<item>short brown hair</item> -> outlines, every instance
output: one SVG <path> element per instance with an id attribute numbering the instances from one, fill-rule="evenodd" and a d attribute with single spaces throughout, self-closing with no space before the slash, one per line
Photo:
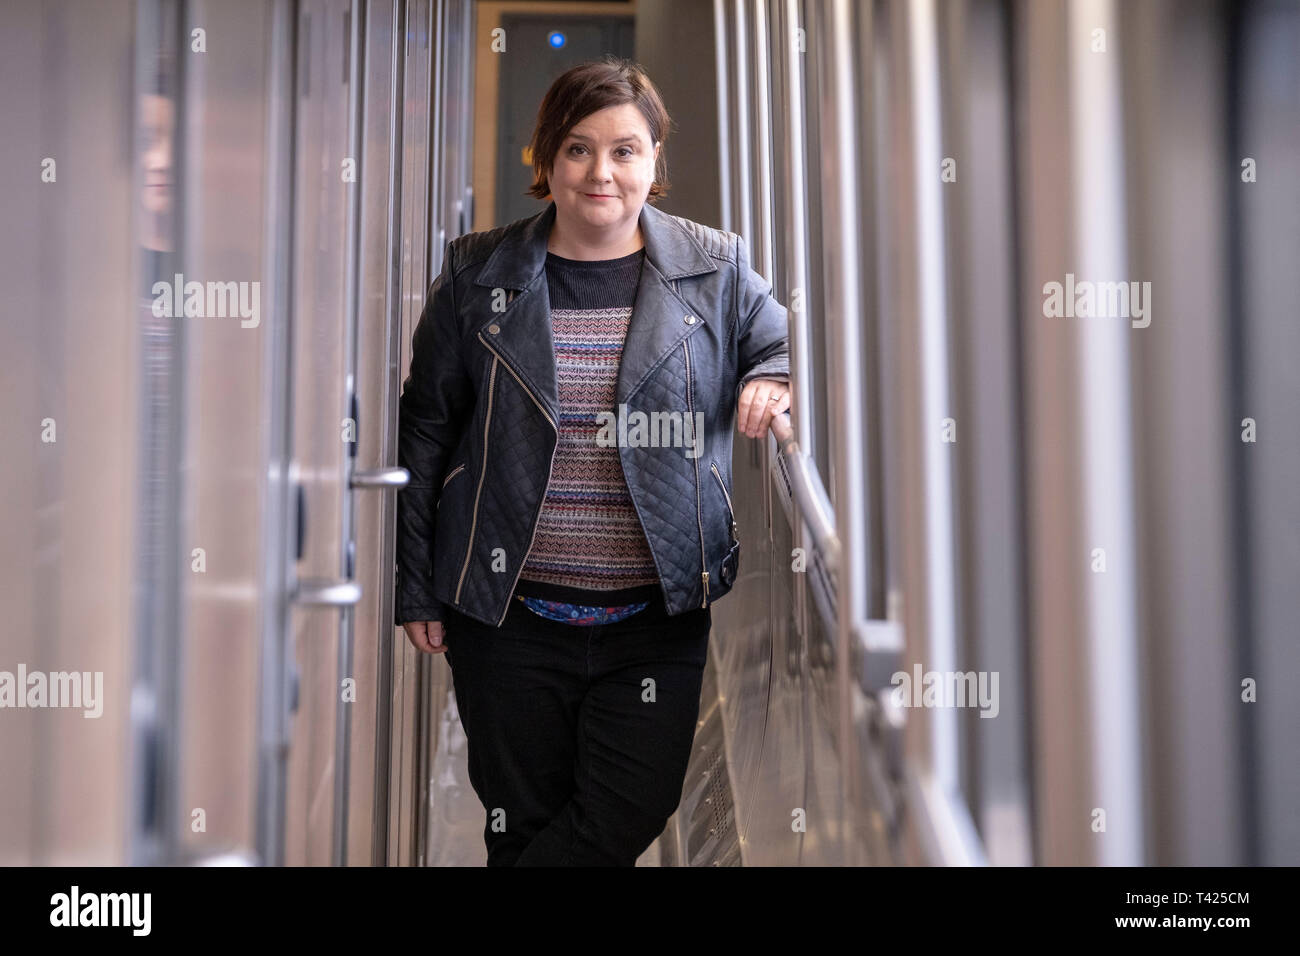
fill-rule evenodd
<path id="1" fill-rule="evenodd" d="M 639 66 L 627 60 L 607 55 L 600 60 L 587 62 L 569 69 L 555 80 L 543 98 L 530 144 L 534 181 L 527 194 L 544 200 L 551 195 L 547 173 L 552 166 L 561 145 L 574 126 L 587 116 L 606 108 L 630 103 L 636 106 L 646 120 L 651 137 L 651 149 L 657 141 L 661 147 L 655 163 L 655 175 L 646 201 L 653 202 L 666 195 L 669 186 L 666 165 L 666 142 L 671 121 L 657 89 Z"/>

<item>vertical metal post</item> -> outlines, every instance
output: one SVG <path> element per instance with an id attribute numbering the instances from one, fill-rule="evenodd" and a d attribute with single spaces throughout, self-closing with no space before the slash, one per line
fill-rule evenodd
<path id="1" fill-rule="evenodd" d="M 1089 673 L 1088 703 L 1094 807 L 1105 808 L 1108 837 L 1096 843 L 1099 865 L 1140 865 L 1143 858 L 1140 740 L 1139 663 L 1135 583 L 1137 558 L 1132 480 L 1132 412 L 1128 373 L 1130 324 L 1122 321 L 1075 318 L 1074 327 L 1081 368 L 1077 404 L 1082 440 L 1083 535 L 1086 548 L 1104 548 L 1112 572 L 1086 574 L 1083 586 L 1086 615 L 1084 635 Z M 1075 260 L 1080 279 L 1117 282 L 1127 280 L 1124 138 L 1118 49 L 1121 38 L 1113 0 L 1076 0 L 1067 6 Z M 1107 52 L 1094 52 L 1088 40 L 1099 26 L 1106 27 Z"/>
<path id="2" fill-rule="evenodd" d="M 830 123 L 822 121 L 823 149 L 835 164 L 831 179 L 835 200 L 824 207 L 825 253 L 830 260 L 826 292 L 828 348 L 828 381 L 841 414 L 832 417 L 831 470 L 840 553 L 835 650 L 841 793 L 846 865 L 859 865 L 858 852 L 861 842 L 855 835 L 856 812 L 862 802 L 858 797 L 859 764 L 854 703 L 858 695 L 852 649 L 857 623 L 867 617 L 865 594 L 866 479 L 861 452 L 862 401 L 860 268 L 858 218 L 861 210 L 856 128 L 857 104 L 852 74 L 852 19 L 847 0 L 832 0 L 821 36 L 826 41 L 824 94 L 829 100 Z"/>
<path id="3" fill-rule="evenodd" d="M 899 420 L 901 541 L 905 593 L 903 615 L 908 640 L 907 659 L 929 671 L 948 673 L 956 669 L 955 572 L 954 514 L 950 450 L 939 437 L 942 420 L 950 415 L 946 238 L 941 178 L 942 146 L 938 30 L 934 0 L 895 4 L 891 50 L 897 62 L 893 107 L 907 133 L 897 145 L 901 178 L 897 221 L 902 245 L 896 261 L 903 417 Z M 961 794 L 956 714 L 950 709 L 914 709 L 908 716 L 907 788 L 919 851 L 930 863 L 963 864 L 982 862 L 983 854 Z"/>
<path id="4" fill-rule="evenodd" d="M 358 0 L 353 0 L 348 21 L 350 30 L 347 40 L 349 50 L 347 151 L 355 166 L 355 178 L 349 185 L 346 202 L 344 246 L 344 357 L 345 380 L 343 417 L 352 419 L 352 440 L 345 456 L 340 533 L 340 580 L 349 581 L 355 579 L 356 494 L 353 487 L 361 414 L 356 392 L 359 330 L 361 230 L 360 192 L 362 187 L 365 117 L 364 63 L 365 5 Z M 351 719 L 352 702 L 343 699 L 342 681 L 353 677 L 355 606 L 347 604 L 339 609 L 337 656 L 331 858 L 333 866 L 346 866 L 350 765 Z"/>
<path id="5" fill-rule="evenodd" d="M 403 133 L 406 32 L 406 0 L 393 0 L 392 21 L 389 136 L 389 188 L 386 230 L 387 239 L 386 256 L 390 276 L 386 296 L 388 323 L 389 367 L 395 369 L 400 365 L 403 300 L 401 267 L 403 179 Z M 389 813 L 392 729 L 394 630 L 387 619 L 381 621 L 376 693 L 375 790 L 372 812 L 372 843 L 371 866 L 387 865 L 390 840 Z M 391 413 L 395 404 L 395 396 L 388 399 Z M 390 355 L 395 348 L 397 358 Z"/>
<path id="6" fill-rule="evenodd" d="M 130 710 L 132 783 L 128 803 L 132 815 L 128 823 L 128 860 L 133 865 L 166 865 L 179 859 L 180 701 L 182 626 L 180 526 L 184 491 L 180 468 L 184 453 L 185 380 L 183 374 L 187 336 L 185 324 L 166 320 L 161 325 L 147 324 L 141 329 L 141 376 L 137 407 L 141 432 L 137 489 L 133 667 Z M 175 52 L 174 86 L 168 92 L 174 104 L 172 241 L 178 272 L 186 252 L 188 162 L 187 135 L 187 63 L 186 6 L 178 0 L 137 3 L 135 86 L 138 92 L 153 81 L 154 55 L 161 45 Z M 142 194 L 137 162 L 134 196 Z"/>
<path id="7" fill-rule="evenodd" d="M 268 391 L 268 421 L 263 458 L 267 463 L 265 509 L 260 550 L 263 602 L 260 624 L 258 755 L 255 846 L 263 865 L 283 866 L 285 850 L 285 821 L 291 692 L 289 684 L 289 630 L 291 623 L 290 572 L 297 553 L 292 539 L 296 521 L 295 483 L 290 472 L 292 421 L 293 200 L 295 171 L 296 60 L 297 8 L 296 0 L 279 0 L 272 6 L 266 137 L 267 201 L 263 226 L 265 245 L 262 270 L 270 285 L 268 303 L 275 320 L 266 325 L 262 378 L 273 385 Z"/>

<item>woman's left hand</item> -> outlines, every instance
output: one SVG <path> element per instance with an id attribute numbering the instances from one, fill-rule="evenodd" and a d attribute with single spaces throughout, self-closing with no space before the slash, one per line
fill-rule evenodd
<path id="1" fill-rule="evenodd" d="M 764 435 L 774 415 L 787 411 L 790 404 L 790 392 L 787 383 L 779 380 L 756 378 L 747 383 L 741 393 L 738 404 L 737 423 L 738 430 L 752 438 L 758 438 Z"/>

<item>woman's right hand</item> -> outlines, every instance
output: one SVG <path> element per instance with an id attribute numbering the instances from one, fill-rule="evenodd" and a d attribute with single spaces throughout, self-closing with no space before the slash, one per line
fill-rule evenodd
<path id="1" fill-rule="evenodd" d="M 444 653 L 447 649 L 444 639 L 444 631 L 442 622 L 431 621 L 429 622 L 407 622 L 402 625 L 412 645 L 419 651 L 435 654 Z"/>

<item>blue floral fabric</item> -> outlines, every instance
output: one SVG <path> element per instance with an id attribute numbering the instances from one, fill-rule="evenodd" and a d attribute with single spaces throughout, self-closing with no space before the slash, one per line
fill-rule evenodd
<path id="1" fill-rule="evenodd" d="M 616 623 L 646 608 L 650 602 L 645 602 L 613 607 L 602 607 L 573 604 L 517 595 L 518 599 L 524 603 L 531 611 L 546 619 L 573 625 L 590 625 Z"/>

